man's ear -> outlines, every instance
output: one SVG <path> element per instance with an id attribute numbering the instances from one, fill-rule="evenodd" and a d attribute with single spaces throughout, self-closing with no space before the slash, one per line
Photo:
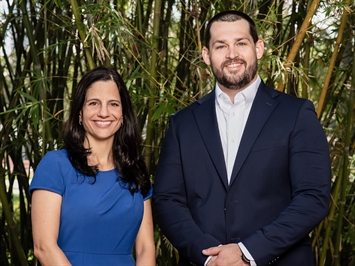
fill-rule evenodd
<path id="1" fill-rule="evenodd" d="M 202 56 L 204 61 L 207 65 L 211 65 L 209 52 L 208 48 L 204 46 L 202 49 Z"/>
<path id="2" fill-rule="evenodd" d="M 264 44 L 263 40 L 260 40 L 260 39 L 256 42 L 255 46 L 256 52 L 256 56 L 258 60 L 262 58 L 264 51 Z"/>

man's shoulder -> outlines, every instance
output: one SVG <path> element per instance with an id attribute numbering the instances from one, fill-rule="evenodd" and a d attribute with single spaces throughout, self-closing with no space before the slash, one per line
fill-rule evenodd
<path id="1" fill-rule="evenodd" d="M 263 83 L 262 82 L 259 88 L 259 91 L 261 91 L 270 95 L 270 97 L 278 101 L 283 104 L 292 105 L 302 105 L 306 102 L 310 102 L 310 101 L 304 98 L 300 98 L 294 95 L 288 94 L 284 92 L 279 91 Z"/>
<path id="2" fill-rule="evenodd" d="M 210 101 L 215 99 L 214 94 L 215 96 L 214 90 L 211 92 L 210 92 L 194 102 L 187 106 L 174 113 L 173 116 L 177 117 L 189 115 L 193 112 L 193 110 L 204 104 L 205 104 Z"/>

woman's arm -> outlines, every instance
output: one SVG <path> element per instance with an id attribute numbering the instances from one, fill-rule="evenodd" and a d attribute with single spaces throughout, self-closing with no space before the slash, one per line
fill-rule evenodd
<path id="1" fill-rule="evenodd" d="M 155 254 L 155 250 L 154 237 L 153 229 L 152 212 L 150 199 L 144 200 L 144 213 L 142 222 L 139 230 L 137 236 L 135 244 L 136 256 L 136 266 L 144 265 L 145 266 L 156 266 Z"/>
<path id="2" fill-rule="evenodd" d="M 34 254 L 38 259 L 42 266 L 51 265 L 71 265 L 62 250 L 58 247 L 57 243 L 60 220 L 60 213 L 62 198 L 59 194 L 45 190 L 34 190 L 32 197 L 32 226 L 34 245 Z"/>

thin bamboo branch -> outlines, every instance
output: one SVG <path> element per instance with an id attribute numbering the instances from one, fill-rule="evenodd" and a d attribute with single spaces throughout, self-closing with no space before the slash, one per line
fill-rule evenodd
<path id="1" fill-rule="evenodd" d="M 195 25 L 197 40 L 197 50 L 201 55 L 202 51 L 202 44 L 201 40 L 200 33 L 201 28 L 200 27 L 199 17 L 197 14 L 195 17 L 195 21 L 196 25 Z M 203 94 L 203 80 L 201 76 L 201 73 L 200 68 L 197 68 L 198 82 L 199 94 L 198 98 L 202 98 Z M 197 0 L 194 0 L 193 3 L 193 8 L 195 13 L 198 14 L 198 5 Z"/>

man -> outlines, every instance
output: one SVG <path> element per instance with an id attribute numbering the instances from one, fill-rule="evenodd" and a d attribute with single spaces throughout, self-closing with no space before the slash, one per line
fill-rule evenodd
<path id="1" fill-rule="evenodd" d="M 205 63 L 211 67 L 216 80 L 215 90 L 186 108 L 171 116 L 170 125 L 163 143 L 156 175 L 153 201 L 156 220 L 162 231 L 178 250 L 180 255 L 179 265 L 234 265 L 267 265 L 302 266 L 315 265 L 308 233 L 327 215 L 330 191 L 331 172 L 328 145 L 322 128 L 316 116 L 313 104 L 309 101 L 284 94 L 266 86 L 257 74 L 257 61 L 262 57 L 264 50 L 263 40 L 259 40 L 254 22 L 246 14 L 235 11 L 226 11 L 218 14 L 210 20 L 206 30 L 206 39 L 202 54 Z"/>

